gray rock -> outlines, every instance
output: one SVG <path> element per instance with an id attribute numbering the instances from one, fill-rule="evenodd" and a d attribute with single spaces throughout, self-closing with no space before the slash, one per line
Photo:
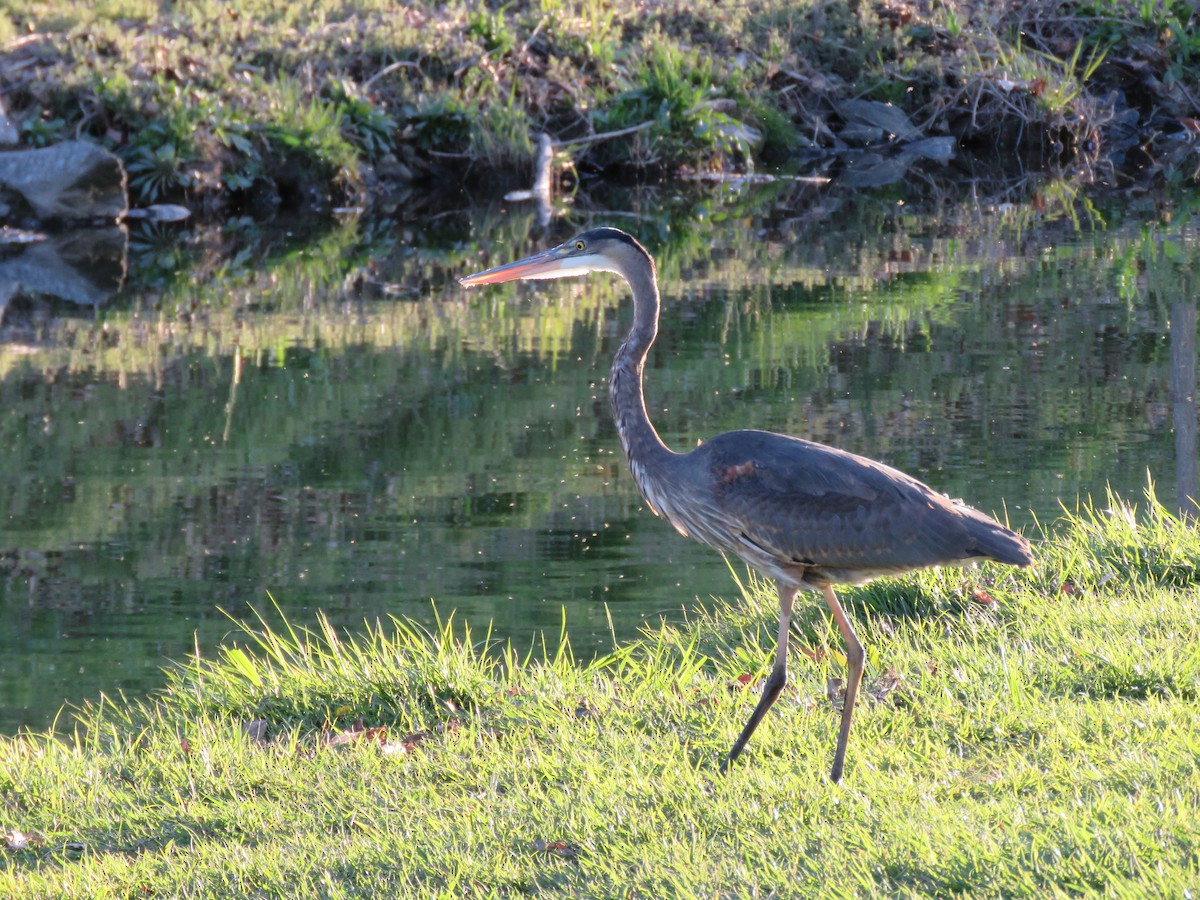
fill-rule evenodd
<path id="1" fill-rule="evenodd" d="M 126 176 L 119 159 L 103 147 L 82 141 L 68 141 L 45 148 L 0 152 L 0 186 L 24 199 L 36 218 L 42 222 L 71 222 L 105 220 L 115 221 L 123 216 L 127 209 Z"/>

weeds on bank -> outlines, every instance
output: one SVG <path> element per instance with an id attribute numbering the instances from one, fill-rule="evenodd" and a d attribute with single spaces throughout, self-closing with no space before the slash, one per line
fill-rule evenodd
<path id="1" fill-rule="evenodd" d="M 1200 59 L 1196 13 L 1190 4 L 1111 0 L 1061 5 L 1035 2 L 848 5 L 761 0 L 748 4 L 615 4 L 602 0 L 545 0 L 507 4 L 464 3 L 396 7 L 378 0 L 361 0 L 349 6 L 209 3 L 105 5 L 71 0 L 0 12 L 0 33 L 8 51 L 0 59 L 0 90 L 30 144 L 79 134 L 112 146 L 130 162 L 138 201 L 181 195 L 211 197 L 278 185 L 297 164 L 313 184 L 354 194 L 365 164 L 396 163 L 412 178 L 451 166 L 510 172 L 531 162 L 531 134 L 542 131 L 571 146 L 580 169 L 624 167 L 643 174 L 687 170 L 738 170 L 812 151 L 837 152 L 841 101 L 854 97 L 896 103 L 928 136 L 948 134 L 965 143 L 997 144 L 1043 159 L 1092 155 L 1115 114 L 1110 85 L 1128 71 L 1145 71 L 1157 105 L 1184 117 L 1198 113 L 1192 88 Z"/>

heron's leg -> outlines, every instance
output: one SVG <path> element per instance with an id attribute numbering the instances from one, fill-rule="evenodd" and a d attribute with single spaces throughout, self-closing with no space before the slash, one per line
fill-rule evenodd
<path id="1" fill-rule="evenodd" d="M 847 678 L 842 715 L 831 775 L 831 781 L 839 782 L 842 776 L 853 711 L 864 665 L 864 651 L 831 585 L 825 585 L 822 589 L 829 608 L 841 632 L 846 646 L 847 668 Z"/>
<path id="2" fill-rule="evenodd" d="M 780 695 L 787 682 L 787 659 L 790 619 L 794 599 L 798 589 L 793 586 L 785 586 L 777 581 L 777 587 L 780 604 L 780 619 L 776 654 L 774 664 L 764 686 L 762 695 L 750 718 L 725 759 L 721 762 L 720 771 L 725 772 L 741 753 L 761 720 Z"/>

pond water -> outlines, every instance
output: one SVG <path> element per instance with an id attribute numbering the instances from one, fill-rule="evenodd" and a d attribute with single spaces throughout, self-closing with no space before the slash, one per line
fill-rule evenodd
<path id="1" fill-rule="evenodd" d="M 129 235 L 126 286 L 86 308 L 18 288 L 8 301 L 0 334 L 0 439 L 6 455 L 0 485 L 0 731 L 47 727 L 61 707 L 122 691 L 138 697 L 163 685 L 162 667 L 197 650 L 209 654 L 234 631 L 228 616 L 280 621 L 270 598 L 294 625 L 314 625 L 318 609 L 350 631 L 393 614 L 429 624 L 452 613 L 475 633 L 527 647 L 545 630 L 554 644 L 564 617 L 576 655 L 586 657 L 654 622 L 737 591 L 721 558 L 680 537 L 643 507 L 621 457 L 607 407 L 606 374 L 630 313 L 622 287 L 608 277 L 462 291 L 453 278 L 527 253 L 599 223 L 634 231 L 657 257 L 665 304 L 660 339 L 647 366 L 648 406 L 665 441 L 679 449 L 732 427 L 765 428 L 823 441 L 885 461 L 1028 530 L 1090 495 L 1103 504 L 1106 486 L 1140 500 L 1150 475 L 1167 507 L 1196 492 L 1195 341 L 1200 235 L 1196 196 L 1107 198 L 1103 203 L 1048 185 L 1020 201 L 937 203 L 899 192 L 873 197 L 779 184 L 765 189 L 673 189 L 621 198 L 621 214 L 579 208 L 544 229 L 522 208 L 405 208 L 379 219 L 349 218 L 273 232 L 242 222 Z"/>

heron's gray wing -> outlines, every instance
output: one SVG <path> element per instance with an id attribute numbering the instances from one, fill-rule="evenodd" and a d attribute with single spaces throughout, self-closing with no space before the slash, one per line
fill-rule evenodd
<path id="1" fill-rule="evenodd" d="M 975 532 L 981 522 L 1002 528 L 982 514 L 955 504 L 904 473 L 862 457 L 819 444 L 765 432 L 740 431 L 722 435 L 696 450 L 712 473 L 713 502 L 732 529 L 782 563 L 877 573 L 955 562 L 989 554 L 981 549 Z"/>

